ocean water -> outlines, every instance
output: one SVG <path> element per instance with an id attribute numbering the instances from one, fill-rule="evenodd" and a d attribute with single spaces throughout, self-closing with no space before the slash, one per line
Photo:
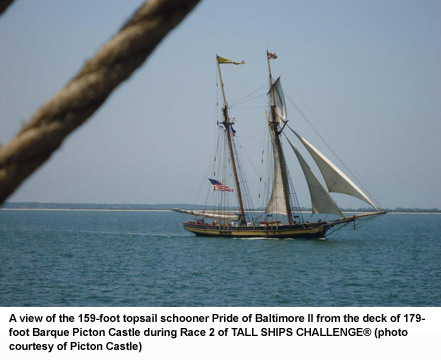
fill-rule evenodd
<path id="1" fill-rule="evenodd" d="M 197 237 L 183 230 L 182 225 L 187 216 L 171 212 L 83 211 L 23 211 L 1 210 L 0 215 L 0 306 L 441 306 L 441 215 L 419 214 L 387 214 L 354 231 L 351 225 L 324 240 L 221 239 Z"/>

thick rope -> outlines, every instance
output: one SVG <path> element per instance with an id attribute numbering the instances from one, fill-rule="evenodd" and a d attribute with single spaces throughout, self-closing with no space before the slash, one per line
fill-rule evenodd
<path id="1" fill-rule="evenodd" d="M 6 11 L 6 10 L 14 0 L 0 0 L 0 15 Z"/>
<path id="2" fill-rule="evenodd" d="M 11 195 L 20 184 L 50 157 L 53 152 L 59 148 L 65 137 L 88 119 L 104 102 L 113 90 L 126 79 L 142 64 L 160 42 L 197 4 L 200 0 L 154 0 L 144 3 L 114 37 L 107 42 L 91 59 L 87 61 L 77 76 L 72 80 L 35 113 L 30 120 L 6 146 L 0 148 L 0 205 Z"/>

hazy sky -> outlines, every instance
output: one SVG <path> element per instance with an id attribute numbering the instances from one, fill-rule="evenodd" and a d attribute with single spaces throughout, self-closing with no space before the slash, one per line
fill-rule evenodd
<path id="1" fill-rule="evenodd" d="M 194 203 L 201 185 L 207 187 L 206 170 L 213 153 L 216 127 L 216 54 L 239 61 L 245 60 L 246 66 L 223 66 L 225 86 L 230 105 L 267 83 L 265 52 L 268 48 L 280 57 L 273 61 L 275 75 L 281 75 L 286 95 L 294 101 L 383 207 L 441 207 L 441 1 L 379 1 L 222 0 L 206 0 L 161 44 L 143 67 L 113 93 L 104 105 L 89 121 L 66 140 L 61 149 L 8 200 L 15 201 L 114 203 Z M 142 1 L 98 0 L 65 1 L 51 0 L 17 0 L 0 19 L 0 143 L 5 144 L 44 102 L 67 82 L 105 41 L 114 34 Z M 263 96 L 230 112 L 237 118 L 237 140 L 257 148 L 265 125 L 264 108 L 265 100 Z M 326 154 L 332 155 L 289 101 L 288 114 L 291 125 Z M 290 156 L 292 176 L 296 183 L 301 205 L 310 206 L 305 183 L 298 173 L 299 167 Z M 244 160 L 259 161 L 257 150 L 248 150 Z M 353 205 L 344 195 L 336 198 L 340 205 Z M 251 171 L 247 176 L 251 183 L 258 176 Z M 266 92 L 263 87 L 256 95 Z"/>

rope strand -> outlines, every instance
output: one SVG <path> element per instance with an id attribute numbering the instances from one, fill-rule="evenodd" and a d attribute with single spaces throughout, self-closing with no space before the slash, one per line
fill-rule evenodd
<path id="1" fill-rule="evenodd" d="M 0 0 L 0 15 L 3 14 L 12 3 L 15 0 Z"/>
<path id="2" fill-rule="evenodd" d="M 64 140 L 70 133 L 81 125 L 100 107 L 115 88 L 129 77 L 147 58 L 166 35 L 185 18 L 188 13 L 198 4 L 199 0 L 152 0 L 144 3 L 125 24 L 117 34 L 112 38 L 89 60 L 85 64 L 79 73 L 73 79 L 34 114 L 30 120 L 6 146 L 0 148 L 0 205 L 17 189 L 19 185 L 50 157 L 54 151 L 58 149 Z"/>

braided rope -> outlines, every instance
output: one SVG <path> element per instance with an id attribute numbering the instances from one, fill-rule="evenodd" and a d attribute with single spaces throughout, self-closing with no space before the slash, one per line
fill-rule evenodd
<path id="1" fill-rule="evenodd" d="M 14 0 L 0 0 L 0 15 L 6 11 L 6 10 L 11 4 Z"/>
<path id="2" fill-rule="evenodd" d="M 130 76 L 146 59 L 160 42 L 197 4 L 200 0 L 153 0 L 144 3 L 114 37 L 109 40 L 91 59 L 87 61 L 79 73 L 34 114 L 30 120 L 6 146 L 0 148 L 0 205 L 17 189 L 19 185 L 50 157 L 53 152 L 59 148 L 65 137 L 82 124 L 101 106 L 113 90 Z"/>

